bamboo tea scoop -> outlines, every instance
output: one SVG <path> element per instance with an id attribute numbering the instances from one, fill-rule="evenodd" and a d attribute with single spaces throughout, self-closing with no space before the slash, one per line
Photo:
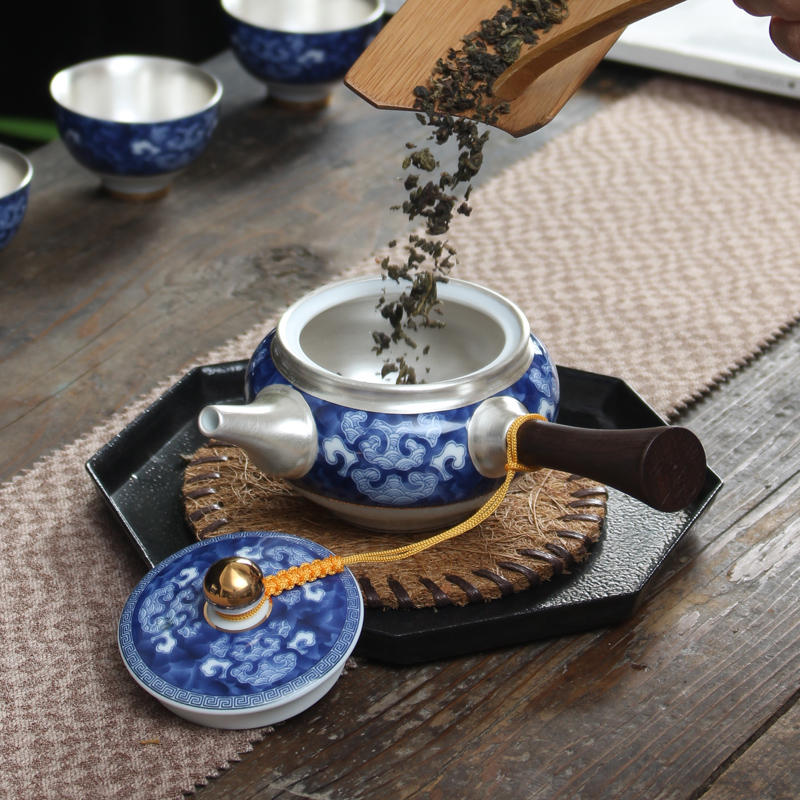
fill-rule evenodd
<path id="1" fill-rule="evenodd" d="M 677 4 L 680 0 L 569 0 L 569 16 L 546 33 L 497 79 L 494 85 L 495 96 L 511 103 L 511 113 L 500 116 L 496 126 L 517 137 L 530 133 L 551 121 L 605 55 L 628 24 Z M 348 72 L 344 83 L 377 108 L 404 110 L 414 109 L 414 87 L 427 84 L 434 64 L 452 48 L 460 49 L 462 37 L 480 28 L 481 21 L 493 17 L 505 0 L 407 0 Z"/>

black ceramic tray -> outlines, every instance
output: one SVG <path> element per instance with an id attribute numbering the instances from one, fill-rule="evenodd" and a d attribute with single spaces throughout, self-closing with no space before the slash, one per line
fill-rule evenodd
<path id="1" fill-rule="evenodd" d="M 661 513 L 611 489 L 604 534 L 586 563 L 540 587 L 491 602 L 458 607 L 412 610 L 367 610 L 364 627 L 356 653 L 404 665 L 615 624 L 631 615 L 645 594 L 649 582 L 672 549 L 715 496 L 723 483 L 709 468 L 702 493 L 692 506 L 679 513 Z M 197 415 L 206 404 L 243 402 L 245 361 L 200 367 L 189 373 L 88 461 L 86 467 L 114 513 L 150 567 L 195 541 L 184 520 L 181 496 L 185 456 L 191 456 L 205 441 L 196 427 Z M 563 399 L 558 422 L 589 428 L 631 428 L 664 425 L 664 421 L 624 382 L 615 378 L 559 367 Z"/>

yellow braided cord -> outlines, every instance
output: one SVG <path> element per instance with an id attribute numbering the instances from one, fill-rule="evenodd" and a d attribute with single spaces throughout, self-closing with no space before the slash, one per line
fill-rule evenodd
<path id="1" fill-rule="evenodd" d="M 334 554 L 322 560 L 316 560 L 293 567 L 262 579 L 267 595 L 273 595 L 328 575 L 336 574 L 343 571 L 345 566 L 343 559 Z"/>
<path id="2" fill-rule="evenodd" d="M 341 557 L 333 555 L 327 558 L 300 565 L 263 578 L 266 594 L 259 607 L 239 616 L 223 615 L 226 619 L 236 621 L 246 619 L 258 612 L 266 598 L 324 576 L 341 572 L 348 565 L 360 563 L 385 563 L 404 559 L 447 540 L 454 538 L 474 528 L 495 512 L 504 498 L 517 471 L 532 471 L 537 468 L 520 465 L 517 460 L 517 433 L 522 423 L 534 419 L 548 421 L 540 414 L 528 414 L 515 419 L 509 428 L 507 436 L 507 459 L 505 480 L 488 501 L 472 516 L 460 524 L 439 534 L 419 542 L 394 549 L 349 555 Z"/>
<path id="3" fill-rule="evenodd" d="M 344 560 L 334 554 L 324 559 L 305 563 L 262 578 L 265 593 L 258 605 L 249 611 L 235 615 L 227 614 L 216 610 L 217 614 L 228 621 L 244 621 L 256 615 L 270 598 L 282 592 L 296 587 L 325 576 L 335 574 L 343 571 L 345 567 Z"/>

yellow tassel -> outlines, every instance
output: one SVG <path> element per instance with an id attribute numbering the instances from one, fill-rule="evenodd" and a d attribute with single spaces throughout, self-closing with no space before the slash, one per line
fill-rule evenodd
<path id="1" fill-rule="evenodd" d="M 539 414 L 530 414 L 519 417 L 512 422 L 507 435 L 507 453 L 506 476 L 504 482 L 486 503 L 468 519 L 457 526 L 422 541 L 402 547 L 369 553 L 354 554 L 341 557 L 332 555 L 324 559 L 306 563 L 263 578 L 265 597 L 256 609 L 242 615 L 223 615 L 227 619 L 236 621 L 246 619 L 258 612 L 267 598 L 325 576 L 342 572 L 346 566 L 361 563 L 383 563 L 405 559 L 442 542 L 456 537 L 474 528 L 495 512 L 502 502 L 516 473 L 522 471 L 532 471 L 536 469 L 519 464 L 517 460 L 517 434 L 520 426 L 530 419 L 548 420 Z"/>

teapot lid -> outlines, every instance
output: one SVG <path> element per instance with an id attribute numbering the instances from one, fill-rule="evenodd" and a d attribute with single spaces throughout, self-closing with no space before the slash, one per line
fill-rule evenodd
<path id="1" fill-rule="evenodd" d="M 149 572 L 135 588 L 124 607 L 119 624 L 118 643 L 126 667 L 136 682 L 173 712 L 200 724 L 224 728 L 252 728 L 272 724 L 302 712 L 331 689 L 358 641 L 364 617 L 363 601 L 356 581 L 349 569 L 272 597 L 269 613 L 253 626 L 218 627 L 219 619 L 208 609 L 203 583 L 207 571 L 221 560 L 235 555 L 253 561 L 265 575 L 331 555 L 327 549 L 306 539 L 284 533 L 260 531 L 225 534 L 192 545 L 172 555 Z"/>

